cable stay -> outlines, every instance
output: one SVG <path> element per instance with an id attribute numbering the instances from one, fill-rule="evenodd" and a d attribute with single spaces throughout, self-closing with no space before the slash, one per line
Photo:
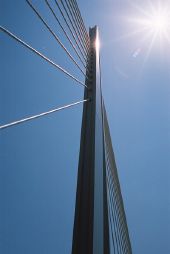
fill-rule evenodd
<path id="1" fill-rule="evenodd" d="M 119 228 L 122 241 L 123 241 L 122 245 L 125 249 L 129 249 L 130 251 L 130 248 L 128 240 L 128 233 L 126 229 L 125 220 L 124 216 L 122 212 L 123 211 L 122 208 L 121 199 L 120 201 L 121 193 L 119 189 L 118 191 L 118 180 L 116 176 L 116 174 L 118 173 L 114 172 L 114 177 L 112 174 L 110 170 L 111 180 L 112 178 L 112 183 L 114 184 L 115 188 L 115 197 L 116 207 L 117 215 L 119 219 L 118 220 L 119 224 Z"/>
<path id="2" fill-rule="evenodd" d="M 56 40 L 58 43 L 64 50 L 69 57 L 74 63 L 85 77 L 86 77 L 86 75 L 84 71 L 83 71 L 79 65 L 75 60 L 68 50 L 67 49 L 63 44 L 58 37 L 53 31 L 47 23 L 42 17 L 40 14 L 35 8 L 29 0 L 26 0 L 27 4 L 28 3 L 31 8 L 36 14 L 46 27 Z"/>
<path id="3" fill-rule="evenodd" d="M 68 0 L 65 0 L 66 6 L 70 14 L 72 21 L 73 25 L 74 23 L 75 30 L 76 30 L 78 34 L 77 34 L 79 38 L 82 42 L 83 47 L 86 52 L 87 54 L 89 50 L 88 47 L 87 47 L 83 37 L 82 36 L 76 20 L 75 17 L 72 6 L 70 4 L 70 2 L 66 1 Z"/>
<path id="4" fill-rule="evenodd" d="M 84 103 L 90 101 L 90 99 L 85 99 L 83 100 L 69 104 L 61 107 L 55 108 L 51 110 L 35 115 L 21 119 L 7 124 L 1 125 L 0 126 L 0 130 L 14 126 L 19 124 L 24 123 L 28 121 L 32 120 L 48 115 L 58 111 L 66 109 L 79 104 L 82 103 Z"/>
<path id="5" fill-rule="evenodd" d="M 111 220 L 113 224 L 114 233 L 115 239 L 114 244 L 116 248 L 117 252 L 116 250 L 116 253 L 120 254 L 119 251 L 118 245 L 119 247 L 118 240 L 118 230 L 116 222 L 115 213 L 115 207 L 113 207 L 113 203 L 111 191 L 111 186 L 110 179 L 108 175 L 109 173 L 108 165 L 107 163 L 109 162 L 106 162 L 107 173 L 107 177 L 108 193 L 109 197 L 110 213 L 110 217 L 112 218 Z"/>
<path id="6" fill-rule="evenodd" d="M 76 11 L 76 16 L 77 16 L 79 20 L 78 24 L 79 23 L 82 28 L 82 29 L 84 32 L 86 38 L 90 46 L 90 38 L 85 26 L 83 19 L 81 15 L 81 12 L 80 11 L 76 0 L 71 0 L 72 4 L 73 6 L 74 4 L 75 13 Z"/>
<path id="7" fill-rule="evenodd" d="M 79 17 L 77 13 L 76 12 L 75 6 L 73 1 L 68 0 L 70 7 L 72 10 L 73 16 L 75 19 L 75 21 L 81 34 L 81 36 L 82 36 L 87 49 L 89 50 L 89 45 L 86 37 L 86 33 L 85 35 L 81 25 L 81 20 L 80 22 Z"/>
<path id="8" fill-rule="evenodd" d="M 73 28 L 80 43 L 84 52 L 85 52 L 85 55 L 88 55 L 88 51 L 86 47 L 85 46 L 84 41 L 83 41 L 79 32 L 79 28 L 78 30 L 75 20 L 74 22 L 74 18 L 72 14 L 72 7 L 71 9 L 67 1 L 68 0 L 60 0 L 61 3 L 64 9 L 71 24 Z"/>
<path id="9" fill-rule="evenodd" d="M 0 30 L 7 34 L 9 36 L 14 39 L 21 44 L 39 56 L 47 62 L 54 66 L 54 67 L 58 69 L 66 75 L 75 81 L 79 84 L 87 88 L 88 88 L 84 83 L 75 77 L 66 70 L 51 60 L 40 52 L 36 50 L 36 49 L 32 47 L 28 44 L 22 40 L 5 28 L 1 26 L 0 25 Z"/>
<path id="10" fill-rule="evenodd" d="M 112 243 L 113 249 L 114 254 L 116 254 L 115 251 L 115 244 L 114 235 L 112 222 L 111 217 L 110 205 L 107 206 L 110 206 L 107 208 L 109 208 L 108 210 L 108 214 L 110 226 L 111 236 Z M 108 200 L 109 201 L 109 197 Z M 107 203 L 109 204 L 109 202 Z"/>
<path id="11" fill-rule="evenodd" d="M 118 201 L 119 200 L 117 190 L 117 184 L 114 179 L 113 174 L 111 168 L 113 167 L 110 165 L 109 154 L 109 148 L 107 144 L 106 145 L 106 154 L 107 166 L 108 176 L 111 183 L 110 182 L 111 190 L 111 198 L 114 205 L 114 211 L 116 212 L 115 219 L 115 223 L 117 228 L 116 232 L 118 233 L 117 240 L 118 238 L 119 245 L 121 249 L 126 249 L 127 245 L 126 238 L 122 222 L 122 219 L 120 213 L 120 209 Z"/>
<path id="12" fill-rule="evenodd" d="M 115 235 L 116 245 L 117 253 L 121 253 L 122 245 L 121 239 L 120 236 L 120 225 L 118 224 L 117 215 L 117 208 L 116 210 L 117 206 L 115 205 L 117 205 L 114 198 L 113 184 L 112 183 L 111 176 L 109 177 L 109 172 L 111 173 L 109 168 L 107 169 L 108 173 L 107 171 L 108 177 L 109 179 L 107 179 L 108 181 L 109 190 L 110 194 L 110 199 L 112 215 L 113 219 L 113 223 L 115 228 Z"/>
<path id="13" fill-rule="evenodd" d="M 79 59 L 85 68 L 86 68 L 86 66 L 83 59 L 82 58 L 79 53 L 74 44 L 68 35 L 65 29 L 56 15 L 53 9 L 48 0 L 45 0 L 45 2 L 53 15 L 55 19 L 59 25 L 66 37 L 70 43 L 72 47 L 77 55 Z"/>
<path id="14" fill-rule="evenodd" d="M 126 231 L 125 222 L 124 216 L 122 216 L 122 206 L 120 198 L 121 194 L 120 190 L 118 190 L 118 186 L 119 184 L 116 174 L 117 176 L 117 173 L 115 169 L 114 171 L 114 167 L 109 159 L 111 155 L 110 146 L 106 140 L 106 155 L 107 167 L 107 171 L 108 177 L 111 182 L 110 184 L 111 188 L 110 190 L 111 194 L 111 199 L 114 205 L 115 215 L 115 223 L 117 228 L 116 233 L 117 231 L 117 236 L 118 244 L 119 248 L 125 252 L 122 253 L 130 253 L 130 247 L 128 241 L 128 232 Z M 114 177 L 113 175 L 114 173 Z"/>
<path id="15" fill-rule="evenodd" d="M 103 126 L 102 133 L 102 143 L 103 158 L 101 162 L 105 174 L 99 186 L 104 189 L 105 193 L 100 201 L 96 195 L 98 188 L 98 176 L 96 177 L 96 170 L 94 167 L 94 172 L 93 181 L 90 176 L 84 177 L 82 173 L 84 169 L 84 165 L 91 169 L 91 152 L 88 154 L 84 153 L 85 147 L 90 145 L 90 151 L 94 151 L 94 165 L 96 158 L 101 155 L 94 150 L 93 138 L 96 134 L 96 128 L 91 128 L 90 123 L 92 119 L 92 126 L 96 125 L 95 118 L 96 104 L 97 100 L 95 96 L 102 98 L 102 94 L 98 95 L 94 89 L 92 89 L 92 98 L 94 94 L 95 101 L 90 105 L 94 107 L 87 108 L 89 104 L 84 104 L 81 144 L 79 164 L 79 173 L 81 177 L 78 181 L 78 196 L 76 199 L 76 206 L 73 245 L 72 253 L 80 253 L 79 248 L 83 251 L 86 246 L 89 248 L 86 252 L 92 251 L 102 246 L 102 253 L 109 252 L 109 247 L 114 254 L 128 254 L 132 253 L 124 207 L 117 170 L 115 164 L 110 135 L 105 108 L 102 115 L 103 117 L 101 124 Z M 97 83 L 92 80 L 93 73 L 96 69 L 95 62 L 97 57 L 93 53 L 93 43 L 96 41 L 97 27 L 90 29 L 89 35 L 86 29 L 81 13 L 76 0 L 55 0 L 55 9 L 53 6 L 49 0 L 44 1 L 48 8 L 53 17 L 59 25 L 59 29 L 64 35 L 69 43 L 68 47 L 63 44 L 62 37 L 58 36 L 46 20 L 38 9 L 33 5 L 31 0 L 26 0 L 27 3 L 71 60 L 86 78 L 84 82 L 80 80 L 55 62 L 20 38 L 4 27 L 0 25 L 0 30 L 24 47 L 41 58 L 81 86 L 90 89 L 87 84 L 91 86 L 90 81 L 95 88 Z M 63 106 L 52 108 L 47 111 L 32 115 L 27 115 L 18 120 L 13 120 L 7 123 L 0 123 L 0 131 L 9 128 L 58 112 L 77 105 L 92 101 L 88 95 L 87 98 Z M 99 235 L 98 228 L 93 227 L 99 220 L 102 222 Z M 98 214 L 98 208 L 106 207 L 106 213 Z M 83 182 L 92 183 L 91 188 L 84 191 L 84 186 L 90 186 Z M 85 207 L 87 209 L 82 209 L 83 206 L 87 199 L 89 199 Z M 84 211 L 91 210 L 88 216 Z M 88 232 L 94 232 L 89 238 Z M 95 75 L 96 81 L 99 76 Z M 98 245 L 101 239 L 102 244 Z M 87 164 L 83 162 L 89 160 Z M 80 195 L 83 194 L 80 201 Z M 92 202 L 93 199 L 98 202 Z M 86 115 L 90 116 L 89 120 Z M 80 222 L 80 218 L 84 218 Z M 81 223 L 85 220 L 86 223 Z M 72 48 L 74 51 L 72 54 Z M 101 80 L 101 72 L 100 77 Z"/>
<path id="16" fill-rule="evenodd" d="M 74 17 L 75 17 L 77 24 L 79 28 L 84 39 L 85 43 L 88 49 L 90 47 L 90 43 L 89 43 L 90 41 L 89 36 L 86 30 L 86 28 L 84 31 L 83 25 L 85 28 L 84 22 L 84 21 L 80 19 L 79 14 L 76 8 L 75 3 L 74 1 L 70 0 L 68 0 L 69 3 L 72 8 Z"/>
<path id="17" fill-rule="evenodd" d="M 70 25 L 65 17 L 65 16 L 60 6 L 56 0 L 55 1 L 56 5 L 59 11 L 65 22 L 65 23 L 67 26 L 76 44 L 81 54 L 85 61 L 86 63 L 87 61 L 87 60 L 86 53 L 85 55 L 81 48 L 78 41 L 77 40 L 75 35 L 70 26 Z"/>
<path id="18" fill-rule="evenodd" d="M 75 33 L 78 40 L 85 55 L 86 58 L 87 54 L 87 53 L 83 46 L 82 41 L 80 39 L 76 29 L 72 21 L 70 16 L 64 3 L 63 0 L 60 0 L 60 4 L 61 3 L 64 10 L 71 25 Z"/>
<path id="19" fill-rule="evenodd" d="M 81 12 L 80 11 L 76 0 L 72 0 L 72 1 L 74 4 L 77 14 L 78 18 L 79 16 L 80 23 L 82 27 L 82 29 L 83 29 L 87 39 L 89 45 L 90 45 L 90 41 L 89 34 L 87 32 L 86 28 L 84 24 L 83 17 L 82 19 Z"/>

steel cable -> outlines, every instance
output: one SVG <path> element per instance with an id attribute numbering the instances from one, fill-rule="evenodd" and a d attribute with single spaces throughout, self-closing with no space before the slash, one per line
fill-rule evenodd
<path id="1" fill-rule="evenodd" d="M 85 38 L 87 45 L 88 46 L 90 46 L 90 41 L 89 36 L 86 30 L 83 19 L 81 19 L 80 15 L 81 15 L 80 11 L 74 0 L 71 0 L 72 5 L 75 11 L 75 17 L 77 17 L 79 26 L 80 26 L 83 34 Z M 70 0 L 69 1 L 70 3 Z"/>
<path id="2" fill-rule="evenodd" d="M 76 0 L 72 0 L 75 4 L 76 9 L 79 17 L 80 18 L 80 22 L 85 33 L 88 41 L 89 41 L 89 45 L 90 44 L 90 40 L 86 29 L 84 23 L 83 19 L 81 15 L 81 12 L 80 11 Z"/>
<path id="3" fill-rule="evenodd" d="M 53 9 L 48 1 L 49 0 L 45 0 L 46 3 L 51 12 L 58 23 L 63 32 L 70 43 L 72 47 L 77 55 L 79 59 L 85 68 L 86 68 L 86 66 L 83 59 L 81 57 L 75 46 L 65 30 L 63 26 L 58 18 L 55 13 Z"/>
<path id="4" fill-rule="evenodd" d="M 117 175 L 116 177 L 117 173 L 115 169 L 114 172 L 114 178 L 112 175 L 112 179 L 114 182 L 116 190 L 116 196 L 118 208 L 118 213 L 121 225 L 121 229 L 123 232 L 123 234 L 125 238 L 126 247 L 128 248 L 128 253 L 130 253 L 130 247 L 128 239 L 129 235 L 128 237 L 127 224 L 125 214 L 125 212 L 123 215 L 124 207 L 123 209 L 123 205 L 122 201 L 123 202 L 120 189 L 118 191 L 118 187 L 119 181 Z M 113 168 L 113 165 L 110 167 Z M 110 154 L 110 149 L 109 152 Z"/>
<path id="5" fill-rule="evenodd" d="M 107 118 L 105 112 L 105 108 L 103 104 L 103 117 L 104 115 L 103 122 L 104 133 L 105 147 L 106 158 L 107 170 L 108 168 L 111 170 L 107 171 L 111 174 L 110 175 L 109 179 L 111 180 L 112 184 L 111 183 L 112 188 L 112 199 L 115 204 L 115 209 L 117 217 L 116 222 L 118 223 L 117 225 L 119 228 L 119 242 L 124 253 L 129 253 L 128 248 L 127 242 L 127 238 L 125 236 L 126 234 L 124 230 L 125 229 L 123 224 L 122 223 L 123 218 L 122 217 L 120 213 L 120 209 L 118 199 L 120 202 L 118 195 L 119 195 L 117 192 L 117 185 L 115 182 L 115 180 L 111 171 L 115 170 L 114 170 L 113 159 L 113 152 L 110 151 L 110 148 L 112 151 L 112 146 L 110 142 L 110 136 L 107 122 Z M 113 187 L 114 185 L 115 187 L 115 188 Z M 115 197 L 113 197 L 114 194 Z M 117 180 L 118 182 L 118 179 Z"/>
<path id="6" fill-rule="evenodd" d="M 89 40 L 90 42 L 89 36 L 86 31 L 85 33 L 84 30 L 82 26 L 81 21 L 79 17 L 79 13 L 78 15 L 74 1 L 69 0 L 69 2 L 72 6 L 76 20 L 80 30 L 85 42 L 87 48 L 91 47 L 90 46 Z M 88 36 L 88 40 L 87 38 Z"/>
<path id="7" fill-rule="evenodd" d="M 64 69 L 60 66 L 51 60 L 41 53 L 35 49 L 19 38 L 15 35 L 5 28 L 1 26 L 0 25 L 0 30 L 1 30 L 11 37 L 12 38 L 16 40 L 16 41 L 20 43 L 24 46 L 29 49 L 36 54 L 49 63 L 61 71 L 69 77 L 81 85 L 87 88 L 88 88 L 83 82 L 79 80 L 71 74 L 66 70 Z"/>
<path id="8" fill-rule="evenodd" d="M 85 41 L 84 43 L 84 38 L 82 36 L 76 21 L 75 18 L 73 11 L 72 5 L 69 4 L 71 3 L 67 1 L 67 0 L 65 0 L 66 5 L 71 17 L 72 21 L 73 25 L 74 23 L 75 31 L 76 29 L 79 37 L 79 38 L 82 42 L 83 47 L 86 52 L 87 54 L 89 50 L 86 46 Z"/>
<path id="9" fill-rule="evenodd" d="M 57 17 L 55 13 L 48 0 L 45 0 L 46 3 L 48 7 L 52 13 L 54 17 L 60 26 L 65 35 L 69 41 L 74 50 L 79 58 L 84 67 L 86 68 L 86 78 L 89 79 L 89 77 L 87 75 L 88 73 L 89 75 L 90 71 L 88 68 L 87 61 L 85 61 L 85 64 L 83 60 L 84 58 L 82 59 L 80 55 L 75 46 L 68 35 L 66 31 Z"/>
<path id="10" fill-rule="evenodd" d="M 124 238 L 122 238 L 121 229 L 121 225 L 119 220 L 117 204 L 116 199 L 116 194 L 114 190 L 113 183 L 114 185 L 112 177 L 110 170 L 110 167 L 108 170 L 108 174 L 110 174 L 109 180 L 110 182 L 110 188 L 112 204 L 113 204 L 115 213 L 115 222 L 117 230 L 117 236 L 118 244 L 120 252 L 120 254 L 122 249 L 123 253 L 127 253 L 127 249 L 125 243 Z"/>
<path id="11" fill-rule="evenodd" d="M 89 101 L 91 99 L 87 99 L 83 100 L 73 103 L 60 107 L 56 108 L 53 109 L 39 114 L 24 118 L 20 120 L 15 121 L 7 124 L 1 125 L 0 124 L 0 129 L 3 129 L 11 127 L 15 125 L 17 125 L 31 120 L 39 118 L 43 116 L 45 116 L 49 114 L 51 114 L 58 111 L 74 106 L 79 104 L 82 103 Z"/>
<path id="12" fill-rule="evenodd" d="M 108 192 L 107 196 L 108 194 L 108 204 L 109 204 L 108 207 L 109 205 L 108 210 L 109 220 L 110 224 L 109 222 L 111 234 L 112 243 L 114 254 L 116 254 L 115 249 L 115 241 L 114 237 L 113 228 L 111 217 L 111 213 L 110 209 L 111 211 L 110 206 L 110 202 L 109 202 L 110 196 Z"/>
<path id="13" fill-rule="evenodd" d="M 116 190 L 116 196 L 115 196 L 117 200 L 118 209 L 118 213 L 121 227 L 121 235 L 123 232 L 124 237 L 123 237 L 125 241 L 126 249 L 128 249 L 128 253 L 131 253 L 131 248 L 130 243 L 129 236 L 128 232 L 126 219 L 124 210 L 122 197 L 120 189 L 120 185 L 119 187 L 119 191 L 118 188 L 119 182 L 116 170 L 114 170 L 114 168 L 113 161 L 110 166 L 114 172 L 114 178 L 112 174 L 112 181 L 114 181 L 114 183 Z M 110 148 L 112 151 L 111 144 L 106 144 L 108 148 L 109 157 L 110 157 L 112 152 L 111 153 Z M 109 138 L 107 138 L 107 141 L 110 143 Z M 124 211 L 124 214 L 121 213 L 123 213 Z M 109 136 L 109 133 L 108 134 Z M 109 163 L 110 165 L 110 162 Z"/>
<path id="14" fill-rule="evenodd" d="M 69 57 L 74 63 L 85 77 L 86 77 L 86 75 L 84 71 L 83 71 L 79 65 L 75 60 L 68 50 L 67 49 L 63 44 L 58 37 L 52 30 L 46 22 L 42 17 L 40 14 L 31 3 L 29 0 L 26 0 L 26 1 L 29 5 L 31 8 L 36 14 L 46 27 L 56 40 L 59 44 L 64 50 Z"/>
<path id="15" fill-rule="evenodd" d="M 89 50 L 89 45 L 87 43 L 84 32 L 83 31 L 80 23 L 79 18 L 76 12 L 74 4 L 72 1 L 68 0 L 68 2 L 72 11 L 73 15 L 74 18 L 80 33 L 81 33 L 81 35 L 82 37 L 87 50 Z"/>
<path id="16" fill-rule="evenodd" d="M 78 41 L 77 41 L 76 37 L 69 24 L 66 18 L 65 17 L 65 16 L 60 6 L 56 0 L 55 1 L 56 5 L 58 9 L 60 12 L 60 13 L 64 20 L 73 38 L 81 54 L 85 61 L 86 63 L 87 61 L 87 59 L 86 54 L 85 56 L 80 46 Z"/>
<path id="17" fill-rule="evenodd" d="M 112 181 L 112 187 L 114 183 L 115 189 L 115 199 L 114 197 L 116 204 L 115 208 L 116 208 L 117 215 L 119 219 L 118 221 L 120 230 L 121 241 L 122 249 L 123 247 L 126 252 L 128 248 L 127 245 L 127 237 L 125 232 L 124 223 L 123 219 L 120 213 L 121 209 L 119 205 L 120 200 L 118 199 L 120 198 L 118 193 L 117 190 L 117 183 L 114 181 L 116 181 L 111 173 L 111 171 L 110 169 L 110 173 Z M 107 153 L 109 153 L 109 150 L 107 142 L 106 143 L 106 144 L 108 151 Z M 108 159 L 108 162 L 110 166 L 109 165 L 109 169 L 111 166 L 112 169 L 112 166 L 110 165 L 110 161 Z M 108 158 L 112 155 L 110 155 L 108 154 Z"/>
<path id="18" fill-rule="evenodd" d="M 87 53 L 83 46 L 82 41 L 80 39 L 76 29 L 75 28 L 74 24 L 73 23 L 67 10 L 63 1 L 64 0 L 60 0 L 60 1 L 65 12 L 72 27 L 75 33 L 78 40 L 85 55 L 85 57 L 87 57 Z"/>
<path id="19" fill-rule="evenodd" d="M 120 254 L 119 250 L 120 248 L 119 244 L 120 246 L 120 244 L 118 232 L 119 230 L 115 214 L 115 204 L 112 194 L 113 189 L 112 186 L 111 180 L 109 174 L 109 169 L 108 160 L 107 156 L 108 156 L 106 153 L 106 157 L 107 177 L 108 187 L 110 195 L 110 200 L 111 212 L 113 219 L 113 221 L 115 229 L 115 236 L 117 251 L 118 254 Z"/>

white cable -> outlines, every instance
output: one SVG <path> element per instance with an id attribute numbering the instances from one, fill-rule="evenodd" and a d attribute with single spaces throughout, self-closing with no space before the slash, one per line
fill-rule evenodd
<path id="1" fill-rule="evenodd" d="M 55 63 L 44 55 L 35 49 L 19 38 L 12 33 L 8 30 L 5 28 L 1 26 L 0 25 L 0 30 L 4 32 L 11 37 L 24 46 L 29 49 L 33 52 L 38 55 L 46 61 L 64 73 L 78 83 L 86 87 L 87 89 L 87 86 L 82 82 L 76 78 L 71 74 L 67 71 L 57 64 Z"/>
<path id="2" fill-rule="evenodd" d="M 83 100 L 73 103 L 60 107 L 50 110 L 46 112 L 41 113 L 33 116 L 27 117 L 23 119 L 12 122 L 4 125 L 0 125 L 0 129 L 3 129 L 14 126 L 15 125 L 23 123 L 27 121 L 28 121 L 44 116 L 55 112 L 58 111 L 68 108 L 75 105 L 89 101 L 89 99 L 84 99 L 86 100 Z"/>

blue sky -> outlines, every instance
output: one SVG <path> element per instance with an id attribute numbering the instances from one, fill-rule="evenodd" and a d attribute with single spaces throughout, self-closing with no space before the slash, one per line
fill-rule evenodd
<path id="1" fill-rule="evenodd" d="M 166 254 L 170 253 L 169 237 L 170 233 L 170 130 L 170 45 L 168 41 L 164 42 L 161 51 L 157 40 L 148 56 L 148 47 L 152 38 L 148 37 L 144 41 L 145 33 L 135 33 L 131 36 L 124 36 L 136 30 L 136 24 L 129 22 L 129 17 L 141 16 L 141 12 L 134 6 L 134 1 L 117 0 L 99 0 L 87 1 L 79 0 L 78 3 L 87 27 L 98 24 L 100 31 L 101 43 L 102 85 L 111 133 L 129 228 L 130 235 L 134 254 Z M 3 254 L 70 253 L 71 246 L 78 158 L 82 105 L 32 122 L 1 131 L 0 138 L 0 249 Z M 83 97 L 83 87 L 79 86 L 39 58 L 31 53 L 1 32 L 0 37 L 0 123 L 6 123 L 30 115 L 36 114 L 58 106 L 79 100 Z M 83 76 L 70 61 L 26 3 L 20 0 L 16 1 L 0 1 L 0 24 L 7 28 L 27 42 L 67 69 L 83 81 Z M 35 4 L 55 31 L 61 38 L 70 51 L 71 49 L 45 5 L 43 1 L 33 0 Z M 148 1 L 138 1 L 135 4 L 148 11 L 149 7 Z M 167 4 L 168 0 L 161 3 Z"/>

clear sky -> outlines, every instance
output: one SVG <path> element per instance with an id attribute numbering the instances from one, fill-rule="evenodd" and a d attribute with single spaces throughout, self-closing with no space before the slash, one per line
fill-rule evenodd
<path id="1" fill-rule="evenodd" d="M 108 117 L 125 207 L 132 246 L 134 254 L 170 254 L 169 238 L 170 234 L 170 109 L 170 50 L 169 27 L 166 33 L 153 39 L 153 27 L 148 27 L 148 12 L 152 18 L 155 9 L 160 8 L 157 0 L 150 1 L 144 0 L 129 1 L 125 0 L 97 0 L 87 1 L 79 0 L 78 3 L 87 28 L 94 25 L 98 25 L 100 30 L 101 44 L 102 86 Z M 82 108 L 82 104 L 73 108 L 13 128 L 0 131 L 0 254 L 37 254 L 58 253 L 69 254 L 71 248 L 75 195 Z M 83 98 L 83 88 L 35 55 L 19 45 L 0 31 L 0 124 L 5 123 L 48 110 Z M 83 80 L 81 73 L 70 61 L 63 51 L 32 11 L 25 1 L 0 0 L 0 24 L 8 29 L 67 69 L 77 77 Z M 33 0 L 33 2 L 68 48 L 71 52 L 70 47 L 43 1 Z M 163 0 L 161 10 L 170 11 L 169 0 Z"/>

